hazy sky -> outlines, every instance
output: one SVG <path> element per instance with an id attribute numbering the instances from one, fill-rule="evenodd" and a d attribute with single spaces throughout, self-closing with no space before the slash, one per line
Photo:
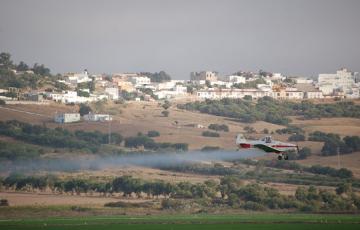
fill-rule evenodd
<path id="1" fill-rule="evenodd" d="M 151 72 L 164 70 L 177 79 L 189 79 L 189 71 L 216 70 L 223 74 L 229 74 L 238 70 L 256 71 L 260 69 L 288 74 L 309 76 L 327 72 L 333 72 L 344 65 L 353 71 L 360 71 L 360 1 L 354 0 L 255 0 L 239 1 L 153 0 L 106 1 L 46 0 L 0 0 L 0 51 L 10 52 L 16 62 L 22 60 L 31 64 L 38 62 L 50 67 L 53 73 L 73 71 L 80 71 L 86 68 L 92 73 L 104 73 L 150 71 Z"/>

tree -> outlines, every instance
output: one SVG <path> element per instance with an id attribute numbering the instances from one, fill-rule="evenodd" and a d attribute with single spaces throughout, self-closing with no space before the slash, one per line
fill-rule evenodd
<path id="1" fill-rule="evenodd" d="M 351 193 L 352 191 L 352 187 L 351 183 L 344 183 L 340 185 L 336 188 L 336 192 L 339 196 L 340 195 L 344 193 Z"/>
<path id="2" fill-rule="evenodd" d="M 298 187 L 296 190 L 295 195 L 296 199 L 300 201 L 306 201 L 308 196 L 308 193 L 304 187 Z"/>
<path id="3" fill-rule="evenodd" d="M 202 131 L 202 136 L 209 137 L 220 137 L 220 134 L 215 132 L 205 131 L 203 133 Z"/>
<path id="4" fill-rule="evenodd" d="M 205 83 L 207 87 L 207 88 L 211 88 L 212 86 L 211 87 L 211 82 L 208 80 L 206 80 Z"/>
<path id="5" fill-rule="evenodd" d="M 305 136 L 302 134 L 295 134 L 291 135 L 288 139 L 290 141 L 305 141 Z"/>
<path id="6" fill-rule="evenodd" d="M 29 66 L 25 63 L 23 61 L 19 61 L 21 62 L 17 65 L 16 70 L 19 71 L 25 71 L 29 70 Z"/>
<path id="7" fill-rule="evenodd" d="M 42 76 L 48 76 L 52 75 L 50 73 L 50 69 L 45 67 L 43 64 L 39 65 L 38 63 L 35 63 L 32 69 L 34 73 Z"/>
<path id="8" fill-rule="evenodd" d="M 92 112 L 91 106 L 90 108 L 89 106 L 84 104 L 80 104 L 79 112 L 81 116 L 83 116 L 90 113 L 91 112 Z"/>
<path id="9" fill-rule="evenodd" d="M 8 53 L 3 52 L 1 53 L 0 54 L 0 68 L 1 66 L 7 69 L 12 68 L 13 64 L 13 63 L 11 59 L 11 55 Z"/>
<path id="10" fill-rule="evenodd" d="M 311 149 L 307 147 L 303 147 L 305 148 L 300 149 L 298 153 L 298 159 L 306 159 L 307 157 L 311 155 Z"/>
<path id="11" fill-rule="evenodd" d="M 159 132 L 155 130 L 150 130 L 152 131 L 148 131 L 147 136 L 150 137 L 156 137 L 160 136 L 160 133 Z"/>
<path id="12" fill-rule="evenodd" d="M 243 99 L 246 100 L 251 101 L 252 100 L 252 96 L 250 95 L 245 95 Z"/>
<path id="13" fill-rule="evenodd" d="M 171 107 L 171 104 L 167 99 L 162 106 L 162 107 L 166 110 Z"/>
<path id="14" fill-rule="evenodd" d="M 360 137 L 358 136 L 347 136 L 343 139 L 345 143 L 349 148 L 351 148 L 352 151 L 356 151 L 360 150 Z"/>
<path id="15" fill-rule="evenodd" d="M 161 112 L 164 117 L 168 117 L 170 112 L 166 110 L 165 110 Z"/>

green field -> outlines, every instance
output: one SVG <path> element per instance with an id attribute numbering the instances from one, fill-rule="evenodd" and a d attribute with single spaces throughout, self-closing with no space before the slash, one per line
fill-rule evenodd
<path id="1" fill-rule="evenodd" d="M 79 229 L 83 230 L 88 229 L 127 229 L 131 230 L 148 229 L 215 229 L 219 230 L 226 229 L 289 229 L 293 230 L 308 229 L 355 229 L 359 229 L 360 223 L 360 215 L 317 215 L 295 214 L 260 214 L 254 213 L 253 215 L 249 214 L 235 215 L 186 215 L 182 216 L 178 215 L 172 216 L 137 216 L 131 217 L 127 216 L 105 217 L 89 217 L 67 218 L 53 218 L 30 220 L 31 219 L 17 220 L 0 220 L 0 229 L 24 229 L 28 230 L 37 229 L 49 229 L 53 230 L 68 229 Z"/>

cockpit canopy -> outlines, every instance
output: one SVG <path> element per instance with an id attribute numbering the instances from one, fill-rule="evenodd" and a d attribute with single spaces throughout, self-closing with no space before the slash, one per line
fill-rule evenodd
<path id="1" fill-rule="evenodd" d="M 272 140 L 271 136 L 267 136 L 261 139 L 261 140 L 265 142 L 266 143 L 271 143 L 272 141 Z"/>

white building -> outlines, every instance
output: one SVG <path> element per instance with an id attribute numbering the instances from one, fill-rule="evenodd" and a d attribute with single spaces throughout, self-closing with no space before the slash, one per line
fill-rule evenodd
<path id="1" fill-rule="evenodd" d="M 105 88 L 105 92 L 109 95 L 112 100 L 118 100 L 119 98 L 119 91 L 118 87 L 112 87 L 110 88 Z"/>
<path id="2" fill-rule="evenodd" d="M 87 70 L 85 70 L 81 73 L 69 73 L 65 74 L 66 81 L 70 83 L 75 84 L 87 82 L 91 82 L 92 80 L 93 79 L 89 78 Z"/>
<path id="3" fill-rule="evenodd" d="M 319 90 L 314 90 L 316 91 L 308 91 L 304 92 L 304 98 L 307 99 L 320 99 L 324 97 L 323 94 L 323 92 Z"/>
<path id="4" fill-rule="evenodd" d="M 80 114 L 78 113 L 59 113 L 61 114 L 56 114 L 54 118 L 54 121 L 57 123 L 68 123 L 80 121 Z"/>
<path id="5" fill-rule="evenodd" d="M 108 96 L 103 94 L 96 95 L 91 93 L 89 97 L 86 97 L 78 96 L 76 91 L 67 91 L 64 93 L 57 93 L 47 92 L 46 94 L 47 98 L 49 98 L 57 102 L 60 102 L 66 104 L 74 103 L 75 104 L 90 102 L 97 101 L 105 99 L 108 99 Z"/>
<path id="6" fill-rule="evenodd" d="M 277 91 L 272 93 L 272 97 L 275 99 L 281 100 L 285 99 L 292 100 L 299 100 L 304 98 L 304 92 L 292 89 L 285 89 L 287 90 L 283 90 Z"/>
<path id="7" fill-rule="evenodd" d="M 87 114 L 83 116 L 84 120 L 89 121 L 111 121 L 112 119 L 112 117 L 108 114 L 96 114 L 91 113 Z"/>
<path id="8" fill-rule="evenodd" d="M 154 94 L 155 95 L 159 98 L 157 99 L 167 99 L 184 96 L 187 95 L 187 87 L 186 87 L 182 85 L 176 85 L 170 90 L 163 90 L 155 91 Z"/>
<path id="9" fill-rule="evenodd" d="M 298 77 L 293 79 L 296 80 L 294 81 L 298 84 L 313 84 L 313 79 L 310 79 Z"/>
<path id="10" fill-rule="evenodd" d="M 355 86 L 355 77 L 353 73 L 349 71 L 345 68 L 343 68 L 339 70 L 334 74 L 319 74 L 318 80 L 318 84 L 319 88 L 324 94 L 325 95 L 329 95 L 333 94 L 335 90 L 337 91 L 341 91 L 345 93 L 351 93 L 351 89 Z"/>
<path id="11" fill-rule="evenodd" d="M 225 76 L 221 78 L 224 81 L 234 83 L 244 83 L 246 82 L 246 78 L 244 76 L 230 75 L 229 76 Z"/>
<path id="12" fill-rule="evenodd" d="M 146 85 L 151 83 L 151 79 L 149 77 L 145 76 L 133 76 L 131 77 L 130 78 L 130 82 L 132 82 L 132 84 L 136 87 Z"/>

